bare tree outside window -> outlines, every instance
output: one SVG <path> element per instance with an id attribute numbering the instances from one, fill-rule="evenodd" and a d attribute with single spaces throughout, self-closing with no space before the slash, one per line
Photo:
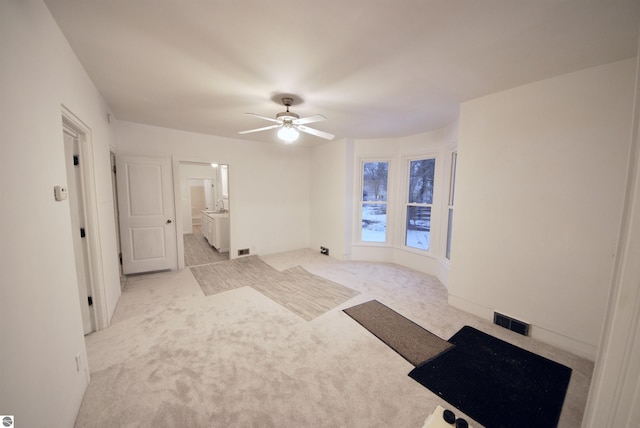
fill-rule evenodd
<path id="1" fill-rule="evenodd" d="M 388 166 L 388 162 L 365 162 L 363 169 L 363 201 L 368 201 L 379 200 L 386 201 L 387 197 Z"/>
<path id="2" fill-rule="evenodd" d="M 435 158 L 430 158 L 410 161 L 409 166 L 409 172 L 408 193 L 406 207 L 406 212 L 405 245 L 409 247 L 425 250 L 429 250 L 430 246 L 430 234 L 434 184 Z"/>
<path id="3" fill-rule="evenodd" d="M 364 162 L 362 174 L 362 219 L 361 240 L 365 242 L 386 242 L 387 207 L 388 162 Z"/>

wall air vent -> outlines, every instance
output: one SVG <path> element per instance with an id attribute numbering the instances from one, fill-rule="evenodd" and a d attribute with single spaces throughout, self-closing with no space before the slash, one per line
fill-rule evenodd
<path id="1" fill-rule="evenodd" d="M 525 336 L 529 336 L 530 324 L 523 322 L 518 320 L 496 312 L 494 312 L 494 323 L 498 325 L 508 329 Z"/>

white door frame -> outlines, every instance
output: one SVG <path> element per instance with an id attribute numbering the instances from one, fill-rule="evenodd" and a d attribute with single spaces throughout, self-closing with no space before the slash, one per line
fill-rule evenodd
<path id="1" fill-rule="evenodd" d="M 110 148 L 110 165 L 111 173 L 112 193 L 114 208 L 114 218 L 116 233 L 117 254 L 119 261 L 118 265 L 121 288 L 122 290 L 124 283 L 124 277 L 122 263 L 122 254 L 119 218 L 119 210 L 117 190 L 116 167 L 116 158 L 117 154 L 115 148 Z"/>
<path id="2" fill-rule="evenodd" d="M 62 105 L 62 125 L 72 130 L 78 135 L 79 143 L 79 159 L 83 167 L 81 171 L 83 205 L 87 235 L 88 264 L 90 281 L 89 288 L 93 301 L 93 311 L 95 318 L 95 329 L 100 330 L 106 328 L 109 322 L 106 301 L 100 236 L 99 229 L 97 198 L 95 179 L 92 136 L 91 129 L 66 107 Z"/>
<path id="3" fill-rule="evenodd" d="M 74 245 L 74 256 L 78 285 L 80 307 L 83 321 L 84 335 L 88 334 L 96 330 L 95 318 L 93 305 L 89 304 L 88 297 L 93 295 L 89 288 L 90 283 L 87 250 L 87 241 L 79 231 L 86 230 L 86 223 L 84 217 L 85 211 L 83 197 L 83 190 L 84 185 L 81 175 L 83 166 L 81 162 L 74 162 L 79 153 L 79 141 L 78 134 L 68 127 L 63 125 L 65 160 L 67 179 L 67 186 L 72 228 L 71 232 Z"/>
<path id="4" fill-rule="evenodd" d="M 640 55 L 636 60 L 636 68 L 633 118 L 625 194 L 625 200 L 618 238 L 618 247 L 616 252 L 606 313 L 582 425 L 586 428 L 636 426 L 640 417 L 640 327 L 640 267 L 637 262 L 640 252 L 640 87 Z"/>

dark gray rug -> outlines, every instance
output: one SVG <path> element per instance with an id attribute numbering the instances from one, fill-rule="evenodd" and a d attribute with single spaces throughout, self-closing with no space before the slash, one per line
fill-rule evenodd
<path id="1" fill-rule="evenodd" d="M 448 341 L 456 346 L 448 352 L 413 369 L 409 376 L 451 404 L 487 427 L 506 428 L 512 427 L 527 428 L 553 428 L 557 426 L 571 375 L 571 369 L 563 365 L 510 344 L 466 325 Z"/>
<path id="2" fill-rule="evenodd" d="M 436 357 L 450 349 L 453 345 L 433 334 L 417 324 L 394 311 L 376 300 L 374 300 L 345 309 L 343 311 L 412 364 L 416 366 Z"/>

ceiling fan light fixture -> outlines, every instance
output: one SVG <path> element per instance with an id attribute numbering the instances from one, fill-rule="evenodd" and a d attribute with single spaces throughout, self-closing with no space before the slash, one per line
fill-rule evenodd
<path id="1" fill-rule="evenodd" d="M 253 113 L 245 113 L 247 114 L 273 123 L 272 125 L 238 132 L 242 135 L 279 128 L 277 135 L 285 144 L 290 144 L 294 142 L 298 139 L 301 132 L 328 140 L 333 140 L 335 135 L 306 126 L 307 124 L 327 120 L 324 116 L 318 114 L 302 118 L 297 114 L 289 110 L 295 99 L 286 97 L 281 99 L 286 108 L 285 112 L 277 113 L 275 118 L 268 117 Z"/>
<path id="2" fill-rule="evenodd" d="M 298 130 L 289 123 L 285 123 L 278 132 L 278 137 L 287 144 L 291 144 L 297 140 L 299 136 Z"/>

